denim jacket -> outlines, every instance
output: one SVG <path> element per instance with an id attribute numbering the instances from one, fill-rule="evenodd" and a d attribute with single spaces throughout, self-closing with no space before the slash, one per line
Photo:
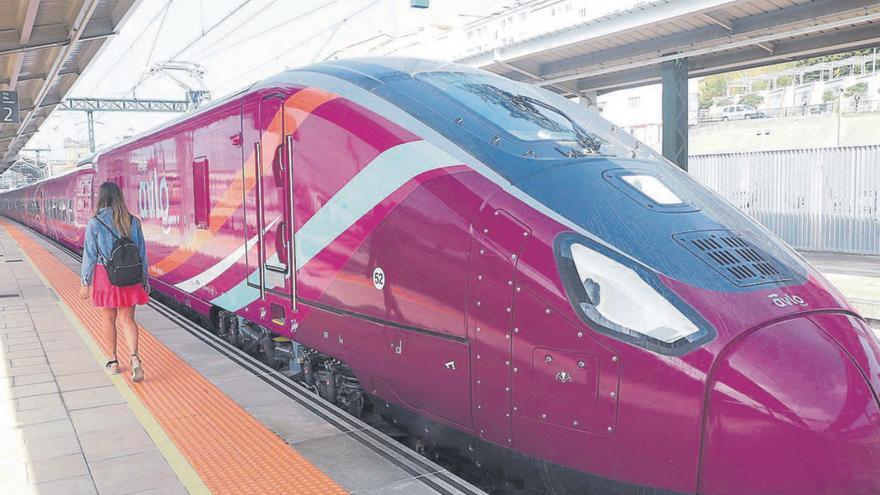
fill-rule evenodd
<path id="1" fill-rule="evenodd" d="M 91 218 L 88 222 L 85 233 L 81 275 L 81 284 L 86 285 L 91 285 L 96 263 L 106 265 L 106 256 L 109 256 L 116 238 L 113 234 L 121 235 L 113 223 L 111 208 L 100 208 L 96 215 L 107 227 L 98 222 L 95 218 Z M 144 285 L 148 286 L 148 262 L 146 254 L 146 247 L 140 220 L 132 216 L 131 231 L 131 240 L 138 246 L 139 252 L 144 268 Z M 112 229 L 112 235 L 107 228 Z"/>

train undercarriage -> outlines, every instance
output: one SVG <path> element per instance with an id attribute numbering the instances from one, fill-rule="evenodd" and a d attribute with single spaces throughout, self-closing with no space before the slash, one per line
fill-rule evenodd
<path id="1" fill-rule="evenodd" d="M 233 313 L 217 309 L 207 318 L 168 299 L 169 304 L 177 306 L 191 318 L 199 320 L 219 337 L 247 353 L 257 357 L 273 369 L 282 371 L 327 401 L 369 424 L 427 458 L 434 461 L 493 495 L 560 495 L 573 493 L 595 495 L 606 494 L 674 495 L 669 492 L 630 485 L 580 472 L 497 446 L 388 402 L 365 391 L 353 370 L 344 362 L 335 357 L 276 334 Z"/>

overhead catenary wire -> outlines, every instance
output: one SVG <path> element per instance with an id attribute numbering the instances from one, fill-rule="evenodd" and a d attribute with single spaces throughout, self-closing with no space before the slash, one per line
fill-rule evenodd
<path id="1" fill-rule="evenodd" d="M 159 9 L 144 28 L 121 53 L 108 67 L 106 71 L 97 79 L 97 84 L 99 85 L 105 81 L 110 72 L 117 68 L 117 66 L 126 56 L 131 54 L 131 51 L 134 46 L 146 33 L 149 29 L 163 13 L 163 12 L 173 0 L 167 0 L 165 4 Z"/>
<path id="2" fill-rule="evenodd" d="M 205 36 L 228 20 L 246 6 L 254 0 L 244 0 L 231 10 L 219 20 L 206 30 L 202 27 L 202 33 L 170 57 L 169 60 L 174 60 L 199 41 L 205 38 Z M 150 71 L 149 60 L 137 82 L 131 87 L 127 93 L 134 94 L 138 87 L 151 77 L 154 72 Z M 152 49 L 151 56 L 152 58 Z"/>
<path id="3" fill-rule="evenodd" d="M 348 15 L 340 21 L 329 26 L 299 42 L 289 47 L 282 52 L 267 59 L 261 63 L 239 72 L 233 76 L 216 85 L 217 88 L 221 88 L 232 82 L 239 80 L 242 75 L 257 71 L 267 65 L 279 60 L 289 53 L 312 41 L 316 38 L 330 31 L 336 31 L 346 22 L 372 7 L 381 2 L 383 0 L 375 0 Z"/>
<path id="4" fill-rule="evenodd" d="M 244 0 L 226 14 L 226 15 L 206 30 L 203 29 L 203 33 L 195 38 L 169 58 L 169 60 L 175 60 L 190 48 L 203 39 L 215 29 L 233 16 L 254 0 Z"/>
<path id="5" fill-rule="evenodd" d="M 264 36 L 288 24 L 302 19 L 316 12 L 336 4 L 342 0 L 332 0 L 324 4 L 320 5 L 305 12 L 294 16 L 265 29 L 261 29 L 257 36 Z M 213 47 L 207 48 L 199 54 L 209 52 L 204 55 L 196 58 L 204 60 L 211 58 L 241 43 L 242 39 L 237 39 L 226 43 L 218 47 Z M 252 40 L 254 37 L 250 37 Z"/>
<path id="6" fill-rule="evenodd" d="M 152 62 L 153 55 L 165 22 L 169 13 L 171 5 L 174 0 L 170 0 L 165 6 L 163 15 L 157 30 L 143 70 L 138 78 L 138 86 L 142 80 L 143 81 L 146 74 L 149 69 Z"/>
<path id="7" fill-rule="evenodd" d="M 270 0 L 268 3 L 245 19 L 232 27 L 227 33 L 230 34 L 235 31 L 242 28 L 279 1 L 280 0 Z M 189 57 L 192 60 L 207 59 L 201 55 L 205 53 L 205 52 L 214 51 L 218 45 L 209 45 L 204 47 L 194 54 Z M 234 41 L 230 44 L 225 45 L 228 47 L 236 44 L 240 42 L 240 40 L 232 40 Z M 224 48 L 219 51 L 225 50 Z"/>
<path id="8" fill-rule="evenodd" d="M 311 63 L 315 63 L 315 62 L 327 46 L 332 40 L 341 27 L 345 24 L 346 19 L 339 22 L 336 26 L 332 33 L 328 36 L 324 43 L 316 53 L 311 62 Z"/>
<path id="9" fill-rule="evenodd" d="M 156 33 L 148 55 L 145 70 L 146 71 L 150 64 L 161 33 L 170 10 L 170 7 L 174 0 L 170 0 L 165 6 L 165 10 Z"/>

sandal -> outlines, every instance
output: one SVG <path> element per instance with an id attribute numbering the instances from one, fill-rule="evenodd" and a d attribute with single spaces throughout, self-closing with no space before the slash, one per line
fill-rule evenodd
<path id="1" fill-rule="evenodd" d="M 138 355 L 132 355 L 131 361 L 131 365 L 132 371 L 131 380 L 136 383 L 141 382 L 144 378 L 144 373 Z"/>
<path id="2" fill-rule="evenodd" d="M 105 365 L 106 372 L 111 375 L 117 375 L 120 373 L 118 360 L 115 359 L 108 361 Z"/>

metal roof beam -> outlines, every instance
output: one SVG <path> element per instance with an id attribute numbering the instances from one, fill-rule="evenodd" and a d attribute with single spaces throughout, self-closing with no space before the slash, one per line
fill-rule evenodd
<path id="1" fill-rule="evenodd" d="M 858 12 L 864 12 L 868 9 L 880 6 L 880 1 L 852 0 L 814 0 L 810 2 L 775 10 L 759 15 L 746 17 L 733 21 L 734 32 L 738 34 L 751 33 L 763 30 L 769 30 L 799 22 L 812 21 L 831 16 L 848 15 Z"/>
<path id="2" fill-rule="evenodd" d="M 527 70 L 517 65 L 499 60 L 496 60 L 495 63 L 505 68 L 513 71 L 523 75 L 533 80 L 538 80 L 543 79 L 537 73 L 538 69 Z"/>
<path id="3" fill-rule="evenodd" d="M 756 43 L 756 47 L 757 46 L 767 51 L 768 53 L 773 54 L 775 50 L 773 43 L 768 42 L 765 42 L 761 43 Z"/>
<path id="4" fill-rule="evenodd" d="M 834 30 L 813 36 L 782 41 L 775 44 L 773 54 L 757 48 L 721 53 L 690 60 L 691 73 L 698 75 L 709 75 L 734 70 L 738 70 L 775 63 L 825 55 L 874 46 L 880 42 L 880 31 L 875 24 L 867 24 L 842 30 Z"/>
<path id="5" fill-rule="evenodd" d="M 717 25 L 723 28 L 729 32 L 734 32 L 734 27 L 731 22 L 722 20 L 708 13 L 705 12 L 700 14 L 700 16 L 712 23 Z"/>
<path id="6" fill-rule="evenodd" d="M 743 3 L 745 0 L 693 0 L 686 2 L 676 2 L 634 10 L 599 20 L 585 23 L 579 26 L 499 49 L 496 53 L 488 52 L 463 58 L 460 62 L 479 67 L 485 67 L 492 64 L 497 57 L 509 62 L 577 43 L 589 41 L 646 27 L 659 22 L 663 22 L 701 12 L 708 12 Z"/>
<path id="7" fill-rule="evenodd" d="M 822 34 L 775 43 L 773 53 L 753 46 L 738 50 L 689 58 L 689 67 L 690 77 L 704 76 L 731 71 L 763 66 L 774 63 L 824 55 L 873 46 L 880 42 L 880 33 L 875 24 L 867 24 L 844 30 L 834 30 Z M 578 91 L 596 91 L 600 93 L 659 83 L 661 74 L 660 66 L 656 64 L 597 75 L 586 75 L 578 80 L 569 82 L 575 84 Z"/>
<path id="8" fill-rule="evenodd" d="M 63 47 L 69 45 L 72 40 L 65 38 L 26 45 L 14 45 L 11 47 L 7 44 L 0 43 L 0 56 L 15 54 L 55 47 Z M 78 40 L 83 42 L 103 39 L 118 34 L 112 31 L 100 33 L 95 33 L 83 36 Z"/>
<path id="9" fill-rule="evenodd" d="M 18 24 L 19 40 L 19 45 L 24 46 L 29 43 L 37 13 L 40 4 L 40 0 L 29 0 L 25 3 L 19 5 L 19 10 L 18 14 L 19 20 Z M 5 85 L 6 90 L 15 90 L 18 82 L 24 59 L 23 53 L 17 53 L 12 55 L 10 62 L 11 69 L 9 72 L 10 76 Z"/>
<path id="10" fill-rule="evenodd" d="M 584 54 L 557 61 L 542 64 L 539 70 L 540 80 L 573 71 L 598 66 L 607 66 L 608 62 L 624 60 L 635 60 L 641 58 L 654 58 L 659 54 L 677 50 L 684 46 L 690 46 L 722 38 L 728 36 L 729 32 L 721 26 L 712 25 L 677 34 L 669 35 L 644 42 L 634 43 Z"/>
<path id="11" fill-rule="evenodd" d="M 84 0 L 77 12 L 68 34 L 69 44 L 60 50 L 51 66 L 46 79 L 34 99 L 34 107 L 39 107 L 43 102 L 51 88 L 51 84 L 62 67 L 64 62 L 71 54 L 74 48 L 83 35 L 98 5 L 101 0 Z M 25 135 L 25 130 L 33 118 L 36 110 L 26 113 L 21 123 L 14 139 L 0 161 L 8 161 L 13 155 L 12 151 Z"/>
<path id="12" fill-rule="evenodd" d="M 40 0 L 24 0 L 26 4 L 23 9 L 20 4 L 19 19 L 20 17 L 19 24 L 20 42 L 23 46 L 29 42 L 34 26 L 35 19 L 40 5 Z"/>
<path id="13" fill-rule="evenodd" d="M 865 2 L 864 0 L 818 0 L 812 3 L 782 9 L 734 21 L 732 31 L 728 30 L 728 25 L 706 13 L 700 14 L 713 20 L 715 25 L 645 41 L 585 54 L 541 65 L 538 75 L 543 79 L 553 79 L 558 75 L 562 75 L 573 71 L 586 72 L 597 66 L 603 69 L 618 61 L 632 61 L 642 57 L 656 58 L 660 54 L 691 49 L 698 45 L 715 42 L 723 44 L 718 49 L 727 49 L 725 45 L 742 38 L 753 36 L 767 30 L 767 26 L 777 27 L 777 35 L 766 40 L 753 43 L 772 54 L 775 50 L 770 42 L 776 38 L 785 36 L 790 31 L 778 29 L 780 23 L 789 26 L 796 23 L 814 20 L 817 16 L 840 15 L 864 10 L 867 6 L 880 6 L 880 1 Z M 855 17 L 854 22 L 864 22 Z"/>
<path id="14" fill-rule="evenodd" d="M 585 92 L 590 91 L 595 91 L 600 94 L 618 90 L 647 85 L 660 83 L 661 79 L 661 74 L 660 65 L 643 67 L 615 73 L 610 73 L 582 79 L 578 81 L 570 81 L 577 84 L 577 90 Z"/>
<path id="15" fill-rule="evenodd" d="M 18 78 L 19 83 L 31 81 L 36 80 L 44 80 L 47 78 L 47 74 L 43 73 L 36 74 L 29 74 Z M 66 71 L 58 72 L 58 76 L 75 75 L 80 75 L 80 70 L 70 70 Z M 9 83 L 10 79 L 4 79 L 0 80 L 0 84 L 5 84 Z"/>
<path id="16" fill-rule="evenodd" d="M 584 69 L 574 74 L 546 79 L 538 84 L 544 86 L 561 82 L 579 79 L 590 76 L 619 72 L 630 69 L 654 65 L 673 59 L 689 57 L 699 57 L 717 53 L 727 50 L 740 49 L 766 42 L 776 42 L 785 38 L 812 35 L 809 37 L 818 37 L 818 33 L 825 31 L 833 31 L 848 32 L 854 29 L 850 27 L 854 24 L 862 24 L 880 21 L 880 12 L 875 12 L 857 17 L 841 19 L 819 24 L 813 24 L 758 36 L 733 41 L 721 46 L 698 47 L 670 54 L 643 60 L 631 61 L 622 64 L 599 69 Z M 878 30 L 875 25 L 869 25 L 875 34 Z M 778 46 L 774 53 L 779 51 Z M 877 36 L 869 36 L 873 39 Z M 844 27 L 848 29 L 838 29 Z"/>

